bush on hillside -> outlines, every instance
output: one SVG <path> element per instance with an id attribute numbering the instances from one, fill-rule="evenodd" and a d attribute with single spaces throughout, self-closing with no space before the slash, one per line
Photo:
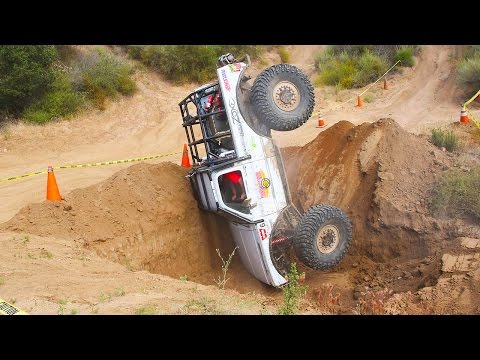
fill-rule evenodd
<path id="1" fill-rule="evenodd" d="M 360 56 L 356 62 L 357 66 L 357 72 L 354 78 L 354 86 L 361 87 L 366 85 L 374 81 L 386 72 L 388 65 L 387 61 L 371 52 L 367 51 Z"/>
<path id="2" fill-rule="evenodd" d="M 285 46 L 278 46 L 277 49 L 277 51 L 280 57 L 281 62 L 284 63 L 289 63 L 290 61 L 290 54 L 286 48 Z"/>
<path id="3" fill-rule="evenodd" d="M 73 87 L 69 77 L 67 74 L 58 72 L 55 77 L 55 80 L 51 87 L 46 93 L 42 99 L 25 109 L 23 115 L 26 120 L 39 124 L 45 123 L 51 120 L 69 116 L 77 111 L 84 102 L 84 98 L 83 94 L 75 90 Z"/>
<path id="4" fill-rule="evenodd" d="M 449 132 L 441 129 L 435 128 L 432 131 L 432 135 L 431 140 L 433 144 L 440 148 L 445 147 L 446 151 L 452 152 L 459 147 L 459 143 L 457 135 L 451 130 Z"/>
<path id="5" fill-rule="evenodd" d="M 466 57 L 458 63 L 457 67 L 457 71 L 458 81 L 463 85 L 467 87 L 470 91 L 475 92 L 480 89 L 480 51 L 473 51 L 471 57 Z"/>
<path id="6" fill-rule="evenodd" d="M 58 54 L 54 46 L 38 45 L 2 45 L 0 48 L 0 111 L 11 111 L 16 114 L 20 113 L 23 109 L 42 97 L 53 82 L 55 77 L 52 65 L 57 58 Z"/>
<path id="7" fill-rule="evenodd" d="M 434 215 L 444 215 L 456 218 L 460 216 L 471 216 L 480 222 L 480 192 L 477 190 L 480 189 L 480 168 L 476 168 L 468 172 L 450 171 L 442 177 L 436 187 L 434 194 L 432 198 L 431 209 Z"/>
<path id="8" fill-rule="evenodd" d="M 229 52 L 238 57 L 242 56 L 247 53 L 253 57 L 257 56 L 262 50 L 262 46 L 236 45 L 149 45 L 145 46 L 137 45 L 132 45 L 127 47 L 127 52 L 132 58 L 140 60 L 146 65 L 165 75 L 167 79 L 180 83 L 191 81 L 198 82 L 204 82 L 209 81 L 215 78 L 216 63 L 219 56 Z"/>
<path id="9" fill-rule="evenodd" d="M 335 50 L 328 49 L 317 58 L 317 67 L 319 71 L 319 78 L 320 82 L 326 85 L 335 85 L 342 88 L 362 87 L 382 75 L 387 69 L 388 64 L 385 60 L 374 54 L 369 50 L 365 51 L 362 55 L 352 55 L 345 51 L 341 53 L 337 54 Z"/>
<path id="10" fill-rule="evenodd" d="M 76 83 L 77 87 L 85 89 L 90 97 L 98 107 L 103 109 L 105 105 L 105 99 L 108 97 L 116 98 L 118 94 L 131 95 L 136 89 L 136 85 L 131 77 L 133 69 L 127 62 L 104 51 L 98 51 L 84 57 L 78 66 Z"/>
<path id="11" fill-rule="evenodd" d="M 319 73 L 318 82 L 327 85 L 335 85 L 340 88 L 362 87 L 374 81 L 382 75 L 401 57 L 403 59 L 400 66 L 412 66 L 414 61 L 413 56 L 420 48 L 414 45 L 408 47 L 397 45 L 331 45 L 324 51 L 317 53 L 315 60 L 315 66 Z"/>
<path id="12" fill-rule="evenodd" d="M 414 52 L 414 48 L 410 46 L 406 46 L 401 48 L 396 52 L 395 57 L 395 62 L 400 61 L 399 65 L 402 66 L 407 67 L 411 67 L 415 65 Z"/>

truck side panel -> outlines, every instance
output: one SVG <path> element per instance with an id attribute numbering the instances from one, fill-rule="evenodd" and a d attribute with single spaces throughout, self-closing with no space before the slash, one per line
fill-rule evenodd
<path id="1" fill-rule="evenodd" d="M 275 286 L 279 286 L 284 284 L 288 281 L 282 275 L 278 273 L 273 264 L 270 257 L 270 245 L 271 225 L 269 220 L 259 224 L 241 224 L 230 222 L 230 225 L 235 242 L 238 247 L 239 253 L 243 263 L 246 268 L 254 277 L 263 282 Z"/>

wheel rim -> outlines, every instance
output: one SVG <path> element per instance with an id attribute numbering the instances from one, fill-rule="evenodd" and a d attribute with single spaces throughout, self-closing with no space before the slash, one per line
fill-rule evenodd
<path id="1" fill-rule="evenodd" d="M 317 236 L 317 247 L 320 252 L 324 254 L 329 254 L 335 250 L 339 243 L 340 237 L 340 233 L 337 227 L 333 225 L 325 225 L 319 232 Z"/>
<path id="2" fill-rule="evenodd" d="M 284 111 L 289 112 L 295 110 L 298 106 L 300 102 L 300 93 L 297 87 L 292 83 L 288 81 L 281 81 L 274 87 L 273 92 L 273 97 L 275 105 L 280 109 Z"/>

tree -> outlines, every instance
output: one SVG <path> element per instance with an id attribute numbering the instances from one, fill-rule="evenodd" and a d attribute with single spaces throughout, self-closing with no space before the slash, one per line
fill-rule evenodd
<path id="1" fill-rule="evenodd" d="M 57 51 L 54 46 L 44 45 L 0 45 L 0 110 L 4 110 L 11 111 L 17 114 L 21 112 L 24 108 L 42 97 L 54 80 L 54 71 L 51 65 L 57 59 L 58 55 Z"/>

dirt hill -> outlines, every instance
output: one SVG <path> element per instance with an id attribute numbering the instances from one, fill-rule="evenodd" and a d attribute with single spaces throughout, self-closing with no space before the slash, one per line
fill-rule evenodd
<path id="1" fill-rule="evenodd" d="M 5 229 L 15 231 L 70 239 L 89 248 L 95 249 L 98 254 L 137 270 L 146 270 L 167 275 L 176 278 L 186 274 L 194 281 L 207 280 L 210 285 L 214 276 L 213 269 L 218 269 L 215 248 L 219 247 L 208 233 L 206 220 L 200 212 L 192 195 L 189 183 L 185 177 L 187 173 L 186 169 L 169 163 L 151 164 L 142 164 L 132 166 L 115 174 L 108 179 L 96 185 L 81 189 L 77 189 L 66 195 L 65 201 L 60 204 L 47 201 L 26 206 L 11 220 L 3 225 Z"/>
<path id="2" fill-rule="evenodd" d="M 346 121 L 341 121 L 317 136 L 314 140 L 303 147 L 286 148 L 285 155 L 291 190 L 295 202 L 299 209 L 305 209 L 317 203 L 326 203 L 336 205 L 343 209 L 351 216 L 354 226 L 354 242 L 353 253 L 365 255 L 376 261 L 384 261 L 394 259 L 402 260 L 428 256 L 436 242 L 444 237 L 440 223 L 429 216 L 428 206 L 430 191 L 436 178 L 443 170 L 451 165 L 451 159 L 443 152 L 423 139 L 404 131 L 393 119 L 382 119 L 374 123 L 365 123 L 357 127 Z"/>

